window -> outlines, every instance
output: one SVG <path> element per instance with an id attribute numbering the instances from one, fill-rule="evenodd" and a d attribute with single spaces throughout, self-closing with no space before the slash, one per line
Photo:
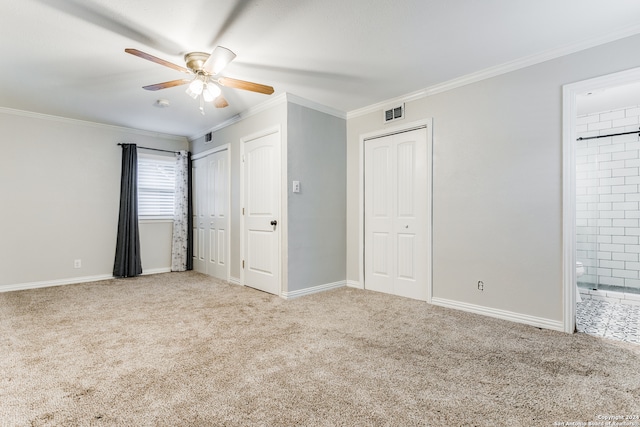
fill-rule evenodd
<path id="1" fill-rule="evenodd" d="M 138 214 L 141 219 L 174 219 L 175 176 L 176 162 L 174 157 L 144 154 L 138 154 Z"/>

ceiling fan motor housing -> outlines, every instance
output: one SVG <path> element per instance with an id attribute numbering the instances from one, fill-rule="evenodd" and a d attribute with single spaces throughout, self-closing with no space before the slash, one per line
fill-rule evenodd
<path id="1" fill-rule="evenodd" d="M 192 52 L 186 54 L 184 58 L 185 60 L 186 66 L 196 74 L 205 73 L 204 64 L 207 60 L 209 58 L 210 54 L 202 52 Z"/>

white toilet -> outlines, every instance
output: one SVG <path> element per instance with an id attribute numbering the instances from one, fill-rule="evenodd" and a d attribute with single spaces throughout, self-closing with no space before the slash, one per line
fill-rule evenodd
<path id="1" fill-rule="evenodd" d="M 584 274 L 585 270 L 582 262 L 577 261 L 576 264 L 576 278 L 580 277 Z M 576 282 L 576 288 L 577 286 L 576 293 L 576 302 L 582 302 L 582 299 Z"/>
<path id="2" fill-rule="evenodd" d="M 577 261 L 576 264 L 576 277 L 580 277 L 584 274 L 585 270 L 582 262 Z"/>

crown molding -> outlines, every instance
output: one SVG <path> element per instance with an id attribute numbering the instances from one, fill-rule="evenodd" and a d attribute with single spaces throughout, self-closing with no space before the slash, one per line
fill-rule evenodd
<path id="1" fill-rule="evenodd" d="M 377 113 L 389 105 L 413 101 L 487 79 L 568 55 L 628 37 L 640 34 L 640 23 L 603 36 L 594 37 L 587 40 L 521 58 L 459 77 L 413 92 L 348 112 L 347 119 L 355 118 L 375 112 Z"/>
<path id="2" fill-rule="evenodd" d="M 286 93 L 286 98 L 288 102 L 292 103 L 308 108 L 330 115 L 343 119 L 347 119 L 347 114 L 344 112 L 327 106 L 298 96 L 290 93 Z"/>
<path id="3" fill-rule="evenodd" d="M 167 134 L 156 132 L 101 123 L 52 115 L 21 110 L 4 107 L 0 107 L 0 113 L 5 114 L 59 122 L 63 123 L 86 126 L 100 129 L 113 130 L 141 135 L 178 141 L 185 142 L 186 138 L 183 136 Z"/>
<path id="4" fill-rule="evenodd" d="M 269 109 L 286 102 L 286 93 L 282 93 L 244 111 L 226 120 L 215 126 L 199 132 L 188 137 L 189 142 L 192 142 L 202 137 L 210 132 L 215 132 L 232 125 L 240 121 L 248 118 Z"/>
<path id="5" fill-rule="evenodd" d="M 346 113 L 301 97 L 285 92 L 269 99 L 238 114 L 215 126 L 188 137 L 188 141 L 192 142 L 202 137 L 210 132 L 215 132 L 222 129 L 281 104 L 289 102 L 344 119 L 346 119 Z"/>

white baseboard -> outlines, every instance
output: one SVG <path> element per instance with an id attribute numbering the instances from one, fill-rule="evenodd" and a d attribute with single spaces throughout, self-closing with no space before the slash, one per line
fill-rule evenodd
<path id="1" fill-rule="evenodd" d="M 229 283 L 237 285 L 241 285 L 241 283 L 240 278 L 232 277 L 230 276 L 228 280 Z"/>
<path id="2" fill-rule="evenodd" d="M 549 319 L 526 315 L 518 313 L 502 310 L 485 307 L 446 299 L 433 297 L 431 301 L 433 305 L 456 309 L 473 313 L 529 325 L 541 328 L 555 330 L 563 332 L 564 328 L 563 322 Z"/>
<path id="3" fill-rule="evenodd" d="M 336 282 L 320 285 L 302 289 L 289 292 L 282 292 L 281 295 L 284 299 L 290 299 L 312 294 L 325 291 L 342 287 L 346 286 L 346 281 L 339 281 Z"/>
<path id="4" fill-rule="evenodd" d="M 364 287 L 359 281 L 347 280 L 346 282 L 346 286 L 348 287 L 360 289 L 364 289 Z"/>
<path id="5" fill-rule="evenodd" d="M 110 274 L 102 274 L 104 275 L 86 276 L 52 280 L 14 284 L 0 285 L 0 292 L 16 291 L 41 288 L 68 285 L 113 279 L 115 277 Z M 142 275 L 147 275 L 171 272 L 171 267 L 164 267 L 166 268 L 148 269 L 143 271 Z"/>
<path id="6" fill-rule="evenodd" d="M 149 269 L 145 270 L 143 268 L 143 271 L 141 275 L 147 275 L 165 273 L 170 272 L 172 271 L 170 267 L 166 267 L 164 268 Z"/>
<path id="7" fill-rule="evenodd" d="M 94 276 L 87 276 L 72 278 L 61 279 L 45 281 L 33 282 L 16 284 L 0 285 L 0 292 L 16 291 L 49 287 L 90 282 L 113 279 L 113 275 L 98 275 Z"/>

